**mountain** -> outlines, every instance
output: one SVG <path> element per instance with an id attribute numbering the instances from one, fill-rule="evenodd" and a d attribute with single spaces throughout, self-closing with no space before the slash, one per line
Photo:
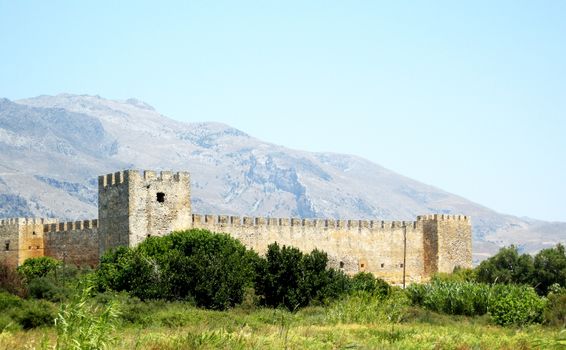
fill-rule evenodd
<path id="1" fill-rule="evenodd" d="M 261 216 L 284 217 L 292 216 L 362 219 L 413 220 L 417 215 L 431 213 L 461 213 L 473 216 L 474 234 L 474 252 L 476 261 L 495 252 L 499 246 L 514 243 L 529 253 L 566 239 L 566 223 L 552 223 L 501 214 L 458 196 L 408 178 L 359 157 L 332 153 L 314 153 L 290 149 L 262 141 L 230 126 L 218 123 L 184 123 L 167 118 L 146 103 L 133 99 L 118 101 L 92 96 L 61 94 L 56 96 L 43 96 L 17 101 L 0 99 L 0 217 L 21 216 L 46 216 L 72 220 L 96 217 L 97 175 L 128 168 L 187 170 L 192 174 L 193 212 Z"/>

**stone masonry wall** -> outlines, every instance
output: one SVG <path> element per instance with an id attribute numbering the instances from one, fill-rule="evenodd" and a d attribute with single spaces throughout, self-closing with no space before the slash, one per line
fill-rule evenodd
<path id="1" fill-rule="evenodd" d="M 173 231 L 191 227 L 190 179 L 189 174 L 185 172 L 174 173 L 166 171 L 157 174 L 152 171 L 146 171 L 141 174 L 135 169 L 99 177 L 99 193 L 100 251 L 102 255 L 106 250 L 119 246 L 135 246 L 150 235 L 162 236 Z"/>
<path id="2" fill-rule="evenodd" d="M 456 216 L 445 216 L 441 220 L 437 214 L 438 230 L 438 272 L 453 272 L 455 267 L 472 268 L 472 230 L 470 217 L 458 215 Z"/>
<path id="3" fill-rule="evenodd" d="M 169 171 L 163 171 L 158 174 L 152 171 L 144 171 L 143 176 L 137 171 L 128 172 L 130 204 L 129 211 L 130 219 L 129 246 L 135 246 L 150 236 L 164 236 L 173 231 L 189 228 L 191 223 L 190 180 L 189 173 L 185 172 L 173 173 Z"/>
<path id="4" fill-rule="evenodd" d="M 99 246 L 99 254 L 102 254 L 109 249 L 121 246 L 129 246 L 129 224 L 130 220 L 129 215 L 129 194 L 127 172 L 116 172 L 118 173 L 99 176 L 98 181 L 98 207 L 99 233 L 100 237 Z"/>
<path id="5" fill-rule="evenodd" d="M 472 235 L 471 220 L 469 216 L 455 215 L 449 215 L 433 214 L 435 215 L 419 216 L 418 221 L 423 221 L 425 256 L 424 255 L 425 274 L 429 274 L 436 272 L 444 272 L 451 273 L 456 266 L 467 268 L 472 268 Z"/>
<path id="6" fill-rule="evenodd" d="M 55 258 L 67 264 L 74 264 L 80 266 L 96 266 L 99 262 L 99 245 L 98 222 L 97 220 L 82 221 L 62 223 L 56 223 L 44 225 L 43 229 L 45 238 L 45 247 L 44 251 L 45 255 Z"/>
<path id="7" fill-rule="evenodd" d="M 135 246 L 151 235 L 162 236 L 174 231 L 196 228 L 208 229 L 213 232 L 227 233 L 261 254 L 265 253 L 269 244 L 277 242 L 281 245 L 294 246 L 307 253 L 317 248 L 328 254 L 331 267 L 338 268 L 351 275 L 364 270 L 393 283 L 401 283 L 403 278 L 403 263 L 405 254 L 406 283 L 417 282 L 428 279 L 434 272 L 452 272 L 455 266 L 472 267 L 472 235 L 470 218 L 466 216 L 442 215 L 419 216 L 416 221 L 382 221 L 246 217 L 215 215 L 191 215 L 189 174 L 185 172 L 174 173 L 164 171 L 158 174 L 151 171 L 128 170 L 99 177 L 99 219 L 95 220 L 61 223 L 46 219 L 9 219 L 0 221 L 0 260 L 15 267 L 29 257 L 51 256 L 67 263 L 95 266 L 99 261 L 99 256 L 109 249 L 120 246 Z"/>
<path id="8" fill-rule="evenodd" d="M 18 265 L 23 264 L 26 259 L 44 256 L 44 232 L 43 228 L 45 224 L 56 222 L 52 219 L 37 219 L 21 219 L 19 226 L 19 248 Z"/>
<path id="9" fill-rule="evenodd" d="M 5 219 L 0 221 L 0 262 L 13 267 L 17 266 L 19 253 L 18 254 L 19 246 L 19 225 L 17 221 L 22 219 Z"/>
<path id="10" fill-rule="evenodd" d="M 407 237 L 406 260 L 406 283 L 421 281 L 424 273 L 423 260 L 423 235 L 422 222 L 347 220 L 325 220 L 258 218 L 228 216 L 192 215 L 192 227 L 207 229 L 214 232 L 224 232 L 240 240 L 248 247 L 261 254 L 265 253 L 269 244 L 277 242 L 281 245 L 294 246 L 307 253 L 315 249 L 323 250 L 328 254 L 331 266 L 342 269 L 345 273 L 352 274 L 362 271 L 370 272 L 392 283 L 401 283 L 403 274 L 403 239 L 405 227 Z"/>

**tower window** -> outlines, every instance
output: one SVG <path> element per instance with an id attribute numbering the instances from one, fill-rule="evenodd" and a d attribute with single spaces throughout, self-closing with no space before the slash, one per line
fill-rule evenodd
<path id="1" fill-rule="evenodd" d="M 381 268 L 384 268 L 384 263 L 381 263 Z"/>
<path id="2" fill-rule="evenodd" d="M 401 263 L 399 265 L 401 269 L 403 267 L 403 263 Z"/>
<path id="3" fill-rule="evenodd" d="M 340 264 L 340 268 L 344 268 L 344 262 L 342 261 L 341 260 L 339 266 Z"/>
<path id="4" fill-rule="evenodd" d="M 5 243 L 5 250 L 8 251 L 10 250 L 10 243 L 11 242 L 7 241 Z"/>
<path id="5" fill-rule="evenodd" d="M 362 262 L 360 265 L 361 268 L 364 268 L 365 266 L 364 262 L 363 264 Z"/>
<path id="6" fill-rule="evenodd" d="M 162 192 L 158 192 L 157 195 L 157 202 L 162 203 L 165 201 L 165 194 Z"/>
<path id="7" fill-rule="evenodd" d="M 32 235 L 36 235 L 36 232 L 34 231 L 33 230 Z"/>

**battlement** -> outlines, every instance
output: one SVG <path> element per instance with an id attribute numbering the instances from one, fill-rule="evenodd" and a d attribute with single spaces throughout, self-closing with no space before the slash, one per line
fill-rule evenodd
<path id="1" fill-rule="evenodd" d="M 260 227 L 269 226 L 292 227 L 313 227 L 327 229 L 343 229 L 347 230 L 354 229 L 392 229 L 405 227 L 414 230 L 417 226 L 417 221 L 390 221 L 368 220 L 346 220 L 324 219 L 308 219 L 290 218 L 246 217 L 222 215 L 206 215 L 192 214 L 192 222 L 193 226 L 208 225 L 243 227 Z"/>
<path id="2" fill-rule="evenodd" d="M 472 221 L 470 216 L 460 215 L 437 214 L 430 214 L 428 215 L 417 216 L 417 221 L 433 220 L 434 221 L 463 221 L 468 222 Z"/>
<path id="3" fill-rule="evenodd" d="M 44 225 L 44 233 L 55 232 L 63 232 L 77 230 L 91 229 L 98 228 L 98 219 L 89 220 L 70 222 L 52 223 Z"/>
<path id="4" fill-rule="evenodd" d="M 0 226 L 13 225 L 36 225 L 54 222 L 55 221 L 54 219 L 34 218 L 9 218 L 5 219 L 1 219 L 0 222 Z"/>
<path id="5" fill-rule="evenodd" d="M 191 214 L 190 176 L 188 172 L 125 170 L 99 176 L 98 219 L 81 221 L 59 222 L 53 219 L 29 218 L 9 218 L 0 220 L 0 235 L 4 249 L 0 249 L 0 256 L 16 266 L 31 257 L 48 256 L 70 263 L 95 266 L 99 261 L 100 256 L 110 249 L 123 246 L 134 247 L 150 236 L 157 237 L 166 235 L 171 232 L 197 228 L 229 234 L 260 254 L 267 252 L 269 244 L 277 242 L 281 245 L 293 246 L 306 252 L 318 249 L 327 252 L 331 266 L 352 274 L 362 271 L 370 272 L 391 282 L 400 283 L 406 271 L 409 281 L 419 281 L 437 272 L 452 272 L 455 266 L 471 267 L 472 235 L 471 217 L 463 215 L 435 214 L 418 216 L 415 221 L 352 220 L 317 218 L 313 219 Z"/>
<path id="6" fill-rule="evenodd" d="M 117 172 L 99 176 L 98 179 L 99 188 L 103 188 L 125 184 L 136 181 L 147 181 L 174 182 L 188 181 L 189 177 L 189 172 L 180 172 L 162 171 L 158 173 L 154 171 L 150 171 L 146 170 L 142 172 L 138 170 L 125 170 L 123 171 Z"/>

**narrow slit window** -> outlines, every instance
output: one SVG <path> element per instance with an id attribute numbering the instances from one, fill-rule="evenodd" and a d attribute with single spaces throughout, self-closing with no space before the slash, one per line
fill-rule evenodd
<path id="1" fill-rule="evenodd" d="M 401 263 L 399 264 L 400 268 L 403 268 L 403 263 Z"/>
<path id="2" fill-rule="evenodd" d="M 339 266 L 340 264 L 340 268 L 344 268 L 344 262 L 342 261 L 341 260 Z"/>
<path id="3" fill-rule="evenodd" d="M 8 251 L 10 250 L 10 242 L 5 242 L 5 250 Z"/>
<path id="4" fill-rule="evenodd" d="M 381 268 L 384 268 L 384 263 L 381 263 Z"/>
<path id="5" fill-rule="evenodd" d="M 361 268 L 364 268 L 365 266 L 364 262 L 363 264 L 362 262 L 360 265 Z"/>
<path id="6" fill-rule="evenodd" d="M 165 193 L 161 192 L 158 192 L 157 195 L 156 200 L 157 198 L 157 202 L 161 203 L 165 202 Z"/>
<path id="7" fill-rule="evenodd" d="M 36 235 L 36 231 L 34 231 L 33 230 L 32 235 Z"/>

